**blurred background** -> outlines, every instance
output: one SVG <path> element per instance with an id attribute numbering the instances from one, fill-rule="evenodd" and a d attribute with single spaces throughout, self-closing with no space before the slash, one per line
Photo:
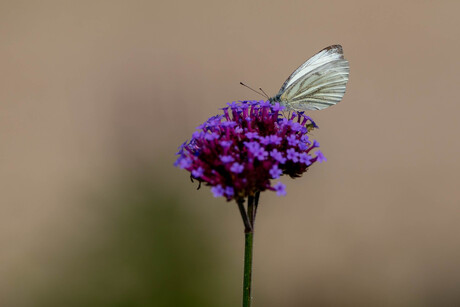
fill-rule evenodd
<path id="1" fill-rule="evenodd" d="M 242 81 L 275 95 L 288 75 L 308 58 L 327 45 L 342 44 L 351 69 L 347 92 L 342 102 L 330 109 L 309 113 L 321 127 L 313 133 L 329 161 L 314 166 L 304 178 L 286 181 L 288 196 L 280 198 L 270 191 L 262 194 L 255 239 L 253 285 L 253 306 L 460 306 L 460 148 L 459 97 L 460 3 L 455 1 L 200 1 L 0 1 L 0 306 L 239 306 L 241 300 L 244 230 L 236 205 L 214 198 L 207 187 L 197 191 L 185 171 L 173 167 L 177 147 L 194 132 L 194 128 L 232 100 L 261 98 L 238 84 Z"/>

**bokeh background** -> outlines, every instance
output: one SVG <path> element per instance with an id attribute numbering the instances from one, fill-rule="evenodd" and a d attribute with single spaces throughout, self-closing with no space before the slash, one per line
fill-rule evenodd
<path id="1" fill-rule="evenodd" d="M 305 60 L 327 45 L 341 43 L 351 68 L 348 90 L 341 104 L 326 110 L 310 113 L 320 126 L 314 133 L 329 161 L 314 166 L 304 178 L 285 181 L 289 194 L 282 199 L 270 192 L 262 194 L 255 241 L 254 306 L 460 306 L 460 145 L 459 100 L 460 2 L 454 1 L 2 1 L 0 7 L 0 306 L 239 306 L 241 297 L 243 254 L 243 227 L 235 204 L 213 198 L 207 187 L 197 191 L 184 171 L 173 167 L 175 149 L 205 120 L 229 101 L 261 98 L 238 84 L 241 80 L 275 95 L 285 78 Z"/>

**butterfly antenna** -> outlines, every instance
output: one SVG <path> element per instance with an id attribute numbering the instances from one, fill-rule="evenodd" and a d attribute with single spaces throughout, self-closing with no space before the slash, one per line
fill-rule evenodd
<path id="1" fill-rule="evenodd" d="M 265 95 L 255 90 L 242 82 L 240 82 L 240 85 L 242 85 L 255 92 L 260 95 L 265 97 Z"/>
<path id="2" fill-rule="evenodd" d="M 265 92 L 262 88 L 259 88 L 266 97 L 268 100 L 270 98 Z"/>

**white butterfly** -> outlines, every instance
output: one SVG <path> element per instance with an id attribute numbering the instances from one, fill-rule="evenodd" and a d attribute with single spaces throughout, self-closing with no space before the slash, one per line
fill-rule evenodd
<path id="1" fill-rule="evenodd" d="M 320 110 L 336 104 L 342 100 L 345 92 L 349 74 L 349 65 L 348 61 L 344 59 L 342 47 L 339 45 L 332 45 L 320 51 L 295 70 L 284 83 L 277 95 L 268 99 L 273 103 L 278 102 L 289 110 L 295 110 L 299 111 L 306 110 Z"/>

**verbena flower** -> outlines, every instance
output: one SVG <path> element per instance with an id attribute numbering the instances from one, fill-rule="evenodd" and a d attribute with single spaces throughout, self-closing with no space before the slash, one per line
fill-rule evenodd
<path id="1" fill-rule="evenodd" d="M 284 107 L 278 104 L 272 105 L 266 101 L 244 101 L 228 103 L 228 107 L 223 108 L 223 114 L 212 117 L 198 127 L 191 140 L 185 142 L 179 147 L 178 158 L 174 165 L 191 172 L 191 178 L 212 186 L 211 190 L 215 197 L 224 197 L 228 200 L 241 199 L 260 191 L 269 190 L 275 191 L 279 195 L 286 195 L 285 186 L 279 182 L 275 183 L 271 181 L 278 178 L 282 175 L 288 175 L 293 178 L 300 177 L 313 163 L 326 161 L 325 157 L 319 150 L 314 153 L 313 149 L 319 147 L 319 143 L 315 140 L 310 140 L 307 133 L 317 126 L 312 119 L 301 112 L 294 112 L 290 115 L 283 113 Z"/>

